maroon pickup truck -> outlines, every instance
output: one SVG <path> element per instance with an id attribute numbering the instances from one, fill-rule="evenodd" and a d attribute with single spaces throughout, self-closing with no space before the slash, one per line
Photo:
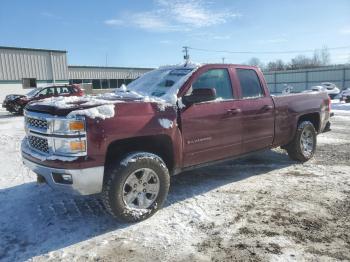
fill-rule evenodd
<path id="1" fill-rule="evenodd" d="M 86 195 L 100 193 L 107 209 L 114 217 L 126 221 L 137 221 L 150 217 L 163 205 L 167 195 L 171 176 L 192 168 L 199 167 L 243 156 L 250 153 L 282 146 L 293 160 L 304 162 L 312 158 L 316 148 L 316 135 L 329 127 L 330 101 L 326 93 L 316 92 L 271 96 L 261 71 L 256 67 L 236 65 L 212 64 L 203 66 L 189 65 L 162 67 L 148 73 L 112 94 L 94 97 L 47 99 L 27 106 L 25 112 L 26 136 L 22 143 L 22 154 L 24 163 L 37 174 L 39 182 L 45 182 L 54 188 Z"/>

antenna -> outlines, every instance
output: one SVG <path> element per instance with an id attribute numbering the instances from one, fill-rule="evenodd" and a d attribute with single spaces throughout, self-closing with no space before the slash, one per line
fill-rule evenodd
<path id="1" fill-rule="evenodd" d="M 222 63 L 225 64 L 225 57 L 222 57 Z"/>
<path id="2" fill-rule="evenodd" d="M 107 68 L 108 64 L 108 53 L 106 53 L 105 58 L 105 65 Z"/>
<path id="3" fill-rule="evenodd" d="M 183 49 L 184 57 L 184 61 L 185 59 L 186 65 L 188 63 L 190 59 L 189 53 L 188 49 L 189 51 L 189 47 L 188 46 L 184 46 Z"/>

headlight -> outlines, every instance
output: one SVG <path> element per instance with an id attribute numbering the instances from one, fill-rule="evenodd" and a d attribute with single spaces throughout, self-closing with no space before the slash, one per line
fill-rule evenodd
<path id="1" fill-rule="evenodd" d="M 55 153 L 57 154 L 61 154 L 65 155 L 82 153 L 86 152 L 86 140 L 82 140 L 81 138 L 74 139 L 70 139 L 54 138 L 53 140 Z"/>
<path id="2" fill-rule="evenodd" d="M 53 122 L 53 133 L 65 134 L 70 133 L 84 132 L 85 130 L 85 119 L 55 119 Z"/>

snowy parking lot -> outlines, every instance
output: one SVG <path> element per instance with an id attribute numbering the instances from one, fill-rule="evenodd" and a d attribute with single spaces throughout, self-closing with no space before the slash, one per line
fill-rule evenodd
<path id="1" fill-rule="evenodd" d="M 304 164 L 291 161 L 283 150 L 276 149 L 243 159 L 189 172 L 172 178 L 171 188 L 165 207 L 148 220 L 135 224 L 122 224 L 114 221 L 105 211 L 98 197 L 87 197 L 71 196 L 54 191 L 46 185 L 36 185 L 36 175 L 21 165 L 20 142 L 24 135 L 23 117 L 10 115 L 0 110 L 0 261 L 87 261 L 230 261 L 237 260 L 266 261 L 285 260 L 289 261 L 312 260 L 331 261 L 350 260 L 350 105 L 337 103 L 333 107 L 335 115 L 332 119 L 332 131 L 319 135 L 317 153 L 312 160 Z"/>

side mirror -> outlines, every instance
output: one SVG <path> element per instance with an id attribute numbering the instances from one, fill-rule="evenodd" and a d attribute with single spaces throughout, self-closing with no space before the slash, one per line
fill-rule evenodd
<path id="1" fill-rule="evenodd" d="M 214 88 L 202 88 L 198 89 L 193 89 L 192 94 L 187 96 L 183 96 L 182 99 L 183 103 L 186 105 L 190 105 L 196 103 L 204 102 L 208 101 L 212 101 L 216 99 L 216 89 Z"/>

